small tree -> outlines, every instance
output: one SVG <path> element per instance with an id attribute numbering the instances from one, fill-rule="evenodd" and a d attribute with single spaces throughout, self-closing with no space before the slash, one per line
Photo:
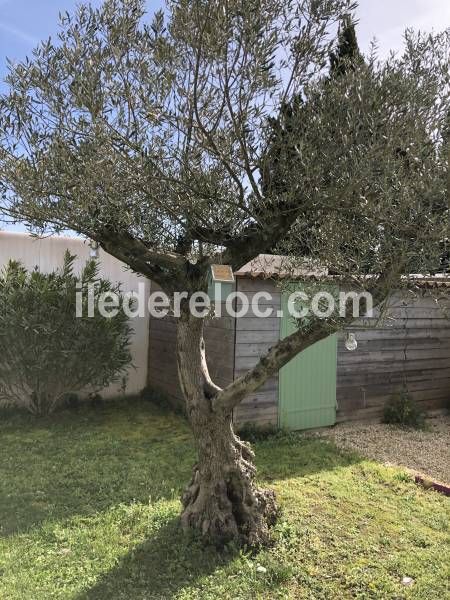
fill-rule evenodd
<path id="1" fill-rule="evenodd" d="M 58 231 L 67 227 L 99 242 L 102 248 L 169 292 L 188 291 L 177 327 L 177 359 L 180 381 L 198 452 L 193 478 L 183 497 L 182 525 L 199 531 L 208 538 L 256 544 L 265 542 L 276 512 L 273 492 L 255 486 L 252 450 L 233 433 L 232 410 L 247 396 L 259 388 L 297 353 L 343 326 L 344 321 L 316 319 L 273 346 L 252 369 L 221 390 L 208 374 L 203 331 L 205 319 L 191 316 L 187 303 L 194 293 L 206 290 L 210 264 L 223 263 L 238 268 L 261 253 L 288 253 L 298 264 L 305 253 L 331 268 L 345 285 L 371 291 L 380 302 L 411 273 L 437 267 L 440 243 L 448 234 L 448 213 L 435 209 L 447 204 L 447 153 L 443 148 L 443 125 L 448 112 L 449 32 L 427 36 L 406 32 L 404 53 L 379 62 L 374 51 L 365 62 L 346 51 L 333 55 L 331 77 L 328 66 L 337 26 L 347 22 L 356 5 L 349 0 L 169 0 L 166 19 L 162 11 L 148 22 L 142 0 L 107 0 L 99 10 L 83 5 L 74 15 L 64 14 L 58 41 L 41 43 L 31 58 L 10 68 L 8 93 L 0 100 L 0 175 L 5 213 L 28 222 L 33 228 Z M 271 120 L 297 98 L 302 98 L 280 140 L 275 182 L 271 180 L 266 156 L 277 156 Z"/>
<path id="2" fill-rule="evenodd" d="M 74 256 L 66 253 L 62 270 L 47 274 L 36 271 L 28 272 L 17 262 L 10 261 L 0 275 L 0 400 L 7 403 L 24 406 L 36 416 L 50 414 L 65 395 L 82 391 L 97 391 L 125 376 L 127 367 L 131 361 L 129 346 L 130 329 L 125 314 L 121 310 L 116 316 L 104 319 L 96 310 L 93 317 L 88 316 L 87 301 L 97 308 L 100 295 L 108 291 L 120 292 L 106 280 L 98 278 L 97 267 L 94 261 L 88 262 L 78 279 L 73 272 Z M 75 300 L 77 292 L 82 295 L 82 317 L 76 315 L 77 306 Z"/>

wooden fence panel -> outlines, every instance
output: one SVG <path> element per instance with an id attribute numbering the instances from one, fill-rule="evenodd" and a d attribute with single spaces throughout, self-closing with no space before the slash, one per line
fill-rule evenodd
<path id="1" fill-rule="evenodd" d="M 341 334 L 338 346 L 337 394 L 338 411 L 338 420 L 342 421 L 360 418 L 378 418 L 382 413 L 384 405 L 391 396 L 405 387 L 416 401 L 425 409 L 442 407 L 450 397 L 450 322 L 447 309 L 448 301 L 441 303 L 441 308 L 433 298 L 425 296 L 409 300 L 403 305 L 390 309 L 385 317 L 373 327 L 366 328 L 354 327 L 348 329 L 355 333 L 358 343 L 358 349 L 353 352 L 346 351 L 344 343 L 345 334 Z"/>

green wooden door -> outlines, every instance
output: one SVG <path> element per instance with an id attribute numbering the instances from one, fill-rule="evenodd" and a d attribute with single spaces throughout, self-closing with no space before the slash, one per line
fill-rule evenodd
<path id="1" fill-rule="evenodd" d="M 333 425 L 336 421 L 336 387 L 337 353 L 337 335 L 333 335 L 328 338 L 318 342 L 295 357 L 284 367 L 280 370 L 279 389 L 279 426 L 293 430 L 300 430 Z M 295 323 L 288 313 L 287 308 L 287 294 L 284 294 L 282 300 L 283 314 L 280 332 L 282 339 L 295 331 Z"/>

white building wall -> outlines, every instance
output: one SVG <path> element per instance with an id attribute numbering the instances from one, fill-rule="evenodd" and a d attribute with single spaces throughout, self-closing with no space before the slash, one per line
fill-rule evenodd
<path id="1" fill-rule="evenodd" d="M 89 257 L 90 249 L 88 243 L 80 238 L 55 236 L 40 238 L 33 237 L 25 233 L 21 233 L 0 231 L 0 270 L 10 259 L 19 260 L 28 270 L 37 267 L 43 272 L 51 272 L 62 265 L 64 254 L 67 249 L 78 258 L 75 263 L 75 270 L 78 274 Z M 137 317 L 132 320 L 131 325 L 134 331 L 131 349 L 133 360 L 133 367 L 129 369 L 129 374 L 126 395 L 138 394 L 146 386 L 147 378 L 147 368 L 149 321 L 148 312 L 145 309 L 145 317 Z M 147 302 L 150 291 L 150 282 L 126 269 L 125 265 L 100 249 L 99 256 L 100 276 L 120 284 L 123 292 L 132 291 L 139 292 L 139 283 L 144 285 L 145 298 Z M 122 393 L 120 387 L 116 385 L 102 391 L 102 397 L 113 397 Z"/>

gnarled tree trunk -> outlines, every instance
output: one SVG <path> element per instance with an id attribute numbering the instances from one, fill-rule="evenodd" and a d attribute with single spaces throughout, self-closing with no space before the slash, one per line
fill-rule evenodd
<path id="1" fill-rule="evenodd" d="M 234 434 L 232 424 L 232 410 L 249 394 L 257 390 L 275 373 L 299 353 L 313 344 L 325 338 L 338 329 L 319 319 L 312 323 L 307 331 L 300 329 L 273 345 L 253 368 L 221 390 L 210 379 L 206 362 L 203 334 L 204 319 L 193 317 L 186 306 L 178 320 L 177 337 L 177 359 L 180 382 L 186 403 L 187 414 L 193 431 L 198 453 L 198 462 L 195 466 L 192 480 L 182 497 L 183 505 L 182 523 L 184 527 L 198 530 L 205 537 L 220 543 L 233 540 L 250 545 L 264 544 L 269 539 L 269 527 L 276 521 L 277 509 L 273 491 L 258 489 L 254 482 L 255 470 L 251 448 Z M 370 290 L 377 304 L 385 298 L 386 290 L 393 289 L 390 285 L 391 272 L 387 272 L 375 282 Z M 354 319 L 349 313 L 339 326 Z"/>
<path id="2" fill-rule="evenodd" d="M 203 335 L 203 319 L 196 318 L 186 312 L 178 319 L 177 358 L 180 381 L 185 398 L 188 418 L 193 431 L 199 459 L 194 468 L 193 477 L 182 498 L 183 510 L 181 520 L 184 528 L 198 531 L 207 539 L 221 545 L 232 540 L 253 546 L 268 543 L 269 529 L 276 519 L 277 513 L 274 491 L 258 489 L 254 483 L 255 471 L 252 451 L 249 445 L 238 438 L 233 431 L 231 410 L 213 410 L 212 399 L 220 390 L 210 379 L 206 365 Z"/>

